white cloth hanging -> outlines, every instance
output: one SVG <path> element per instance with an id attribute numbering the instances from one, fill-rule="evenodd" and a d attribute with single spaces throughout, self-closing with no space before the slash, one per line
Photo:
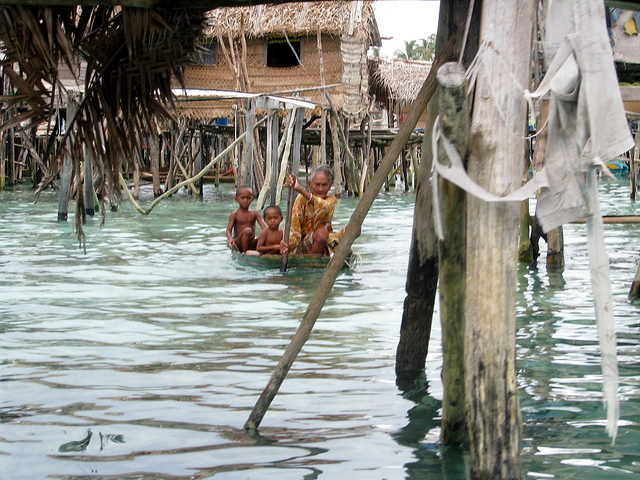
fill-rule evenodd
<path id="1" fill-rule="evenodd" d="M 442 176 L 471 194 L 488 202 L 505 201 L 523 201 L 539 188 L 536 216 L 545 232 L 570 222 L 587 218 L 588 250 L 602 364 L 604 401 L 607 411 L 607 432 L 615 443 L 619 418 L 618 381 L 615 328 L 609 266 L 597 189 L 596 168 L 607 170 L 605 162 L 633 148 L 634 142 L 626 119 L 606 27 L 604 4 L 602 0 L 552 0 L 548 5 L 545 45 L 545 56 L 552 62 L 540 87 L 532 94 L 524 92 L 529 101 L 549 95 L 548 141 L 544 168 L 527 184 L 504 197 L 495 196 L 476 184 L 467 174 L 455 149 L 442 134 L 436 122 L 433 133 L 433 178 L 435 225 L 438 234 L 442 239 L 437 190 L 437 175 Z M 473 79 L 474 70 L 488 50 L 481 45 L 477 58 L 467 75 Z M 443 147 L 450 161 L 449 166 L 438 162 L 438 150 Z"/>

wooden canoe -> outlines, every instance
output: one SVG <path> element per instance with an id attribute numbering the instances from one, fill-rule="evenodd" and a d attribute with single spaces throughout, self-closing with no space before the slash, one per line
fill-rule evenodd
<path id="1" fill-rule="evenodd" d="M 251 250 L 246 253 L 240 253 L 238 250 L 232 249 L 232 257 L 241 264 L 256 267 L 275 269 L 279 269 L 283 258 L 279 255 L 274 255 L 270 254 L 260 255 L 257 251 Z M 287 264 L 289 268 L 326 268 L 331 258 L 332 257 L 307 254 L 289 254 Z M 350 268 L 351 253 L 345 262 L 344 268 Z"/>

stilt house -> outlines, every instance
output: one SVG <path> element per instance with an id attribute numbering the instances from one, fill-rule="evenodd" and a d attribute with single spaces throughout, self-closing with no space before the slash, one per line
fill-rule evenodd
<path id="1" fill-rule="evenodd" d="M 216 8 L 208 13 L 207 26 L 194 59 L 196 64 L 185 68 L 184 76 L 187 88 L 225 90 L 264 93 L 302 91 L 305 98 L 317 103 L 327 104 L 321 87 L 333 86 L 329 91 L 335 107 L 347 118 L 358 122 L 369 106 L 369 81 L 367 63 L 367 52 L 370 46 L 381 44 L 371 1 L 319 1 L 245 7 Z M 182 115 L 197 119 L 230 117 L 233 112 L 229 103 L 214 101 L 178 105 Z"/>

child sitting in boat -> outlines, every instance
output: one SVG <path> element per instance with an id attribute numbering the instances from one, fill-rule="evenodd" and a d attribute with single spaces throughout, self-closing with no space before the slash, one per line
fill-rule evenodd
<path id="1" fill-rule="evenodd" d="M 283 219 L 282 211 L 278 205 L 270 205 L 264 209 L 263 214 L 268 228 L 261 232 L 257 240 L 257 251 L 261 254 L 271 254 L 280 255 L 280 243 L 283 238 L 283 231 L 279 229 L 279 227 Z"/>
<path id="2" fill-rule="evenodd" d="M 258 241 L 255 237 L 255 224 L 258 222 L 263 231 L 268 227 L 257 210 L 250 210 L 249 207 L 253 200 L 253 194 L 251 188 L 247 186 L 239 186 L 236 191 L 235 200 L 239 206 L 230 216 L 226 232 L 228 241 L 227 246 L 231 248 L 234 244 L 240 252 L 243 253 L 250 249 L 255 249 Z"/>

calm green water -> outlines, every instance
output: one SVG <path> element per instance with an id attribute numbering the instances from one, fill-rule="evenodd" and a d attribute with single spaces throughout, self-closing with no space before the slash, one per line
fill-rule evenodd
<path id="1" fill-rule="evenodd" d="M 438 445 L 440 405 L 442 394 L 439 318 L 435 320 L 424 389 L 401 393 L 395 385 L 394 360 L 402 309 L 414 196 L 398 190 L 378 197 L 354 249 L 363 257 L 360 270 L 341 274 L 312 335 L 263 420 L 260 437 L 248 437 L 242 427 L 299 322 L 322 273 L 291 270 L 287 275 L 240 266 L 229 257 L 224 233 L 229 213 L 235 208 L 229 186 L 218 190 L 209 186 L 203 203 L 181 193 L 143 218 L 126 203 L 100 227 L 100 219 L 89 220 L 86 255 L 78 246 L 72 223 L 56 223 L 57 195 L 46 191 L 35 205 L 29 188 L 0 195 L 0 477 L 12 480 L 63 479 L 397 479 L 466 479 L 464 452 Z M 639 225 L 606 226 L 616 304 L 621 382 L 621 424 L 617 444 L 612 447 L 604 431 L 598 348 L 588 271 L 584 226 L 566 226 L 567 266 L 563 274 L 547 275 L 543 256 L 537 266 L 521 266 L 518 311 L 518 363 L 524 420 L 524 478 L 592 479 L 637 478 L 640 473 L 640 307 L 627 304 L 626 295 L 640 255 Z M 636 213 L 624 183 L 608 182 L 601 185 L 606 213 Z M 343 226 L 355 206 L 355 199 L 342 199 L 334 223 Z M 150 191 L 144 189 L 142 203 L 151 202 Z"/>

